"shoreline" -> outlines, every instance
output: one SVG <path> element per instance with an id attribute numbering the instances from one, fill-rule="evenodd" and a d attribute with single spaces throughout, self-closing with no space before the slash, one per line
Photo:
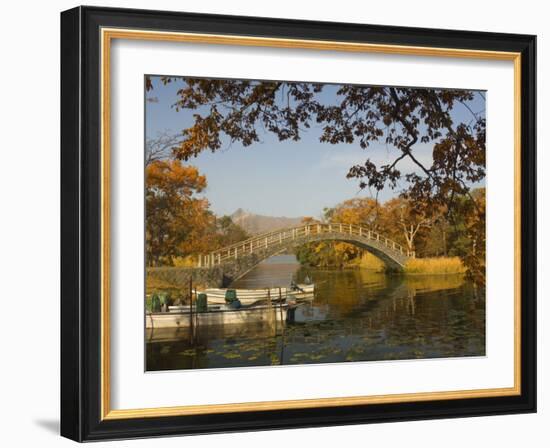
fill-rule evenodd
<path id="1" fill-rule="evenodd" d="M 338 270 L 342 271 L 347 270 L 360 270 L 369 272 L 375 274 L 385 275 L 400 276 L 440 276 L 451 275 L 455 276 L 462 275 L 462 276 L 466 275 L 466 272 L 437 272 L 433 273 L 425 272 L 408 272 L 404 270 L 402 272 L 387 270 L 389 271 L 379 271 L 375 269 L 372 269 L 359 266 L 345 266 L 341 267 L 333 266 L 327 266 L 323 267 L 307 265 L 299 265 L 308 269 L 331 270 Z"/>

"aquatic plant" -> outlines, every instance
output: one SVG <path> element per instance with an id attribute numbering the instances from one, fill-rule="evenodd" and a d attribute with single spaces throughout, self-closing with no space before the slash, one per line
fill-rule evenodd
<path id="1" fill-rule="evenodd" d="M 404 268 L 405 273 L 410 274 L 462 274 L 466 272 L 466 268 L 459 257 L 436 257 L 432 258 L 416 258 L 408 261 Z"/>

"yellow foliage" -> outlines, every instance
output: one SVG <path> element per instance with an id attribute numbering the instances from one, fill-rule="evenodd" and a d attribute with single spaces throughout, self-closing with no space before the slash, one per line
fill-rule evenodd
<path id="1" fill-rule="evenodd" d="M 463 263 L 459 257 L 437 257 L 433 258 L 415 258 L 408 261 L 404 269 L 406 274 L 461 274 L 466 272 L 466 269 Z"/>
<path id="2" fill-rule="evenodd" d="M 182 254 L 206 252 L 212 248 L 212 229 L 215 224 L 215 218 L 209 209 L 209 203 L 207 199 L 196 196 L 207 187 L 206 177 L 200 174 L 196 167 L 182 164 L 179 160 L 168 161 L 158 160 L 148 165 L 146 169 L 146 245 L 147 261 L 149 266 L 169 265 L 173 264 L 173 259 Z"/>
<path id="3" fill-rule="evenodd" d="M 350 262 L 350 266 L 355 266 L 367 270 L 377 272 L 385 272 L 385 266 L 384 262 L 374 255 L 369 252 L 364 252 L 360 258 L 359 257 Z"/>
<path id="4" fill-rule="evenodd" d="M 178 294 L 181 292 L 179 287 L 167 281 L 158 278 L 152 275 L 146 274 L 146 293 L 147 295 L 151 294 L 155 292 L 169 292 L 172 294 Z"/>
<path id="5" fill-rule="evenodd" d="M 187 256 L 185 257 L 174 257 L 173 260 L 173 265 L 177 267 L 196 267 L 197 263 L 197 257 L 193 256 Z"/>
<path id="6" fill-rule="evenodd" d="M 433 276 L 413 275 L 405 276 L 404 281 L 408 289 L 417 293 L 423 291 L 431 291 L 446 290 L 458 288 L 464 283 L 466 277 L 462 274 L 451 274 L 447 275 L 442 275 Z"/>

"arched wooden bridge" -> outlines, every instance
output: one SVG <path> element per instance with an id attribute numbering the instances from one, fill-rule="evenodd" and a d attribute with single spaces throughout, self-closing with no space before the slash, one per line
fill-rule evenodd
<path id="1" fill-rule="evenodd" d="M 226 265 L 233 279 L 240 277 L 262 261 L 274 255 L 304 244 L 321 241 L 340 241 L 349 243 L 371 252 L 382 260 L 391 268 L 401 270 L 405 264 L 410 258 L 414 258 L 415 254 L 397 243 L 366 227 L 340 223 L 312 223 L 295 227 L 282 229 L 258 235 L 243 241 L 199 257 L 198 268 L 212 268 L 218 266 L 222 267 Z"/>

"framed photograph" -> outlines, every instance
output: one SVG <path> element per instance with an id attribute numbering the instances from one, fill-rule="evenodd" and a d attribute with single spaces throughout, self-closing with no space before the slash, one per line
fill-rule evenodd
<path id="1" fill-rule="evenodd" d="M 76 441 L 536 412 L 536 319 L 535 36 L 88 7 L 80 7 L 61 13 L 62 326 L 61 434 Z"/>

